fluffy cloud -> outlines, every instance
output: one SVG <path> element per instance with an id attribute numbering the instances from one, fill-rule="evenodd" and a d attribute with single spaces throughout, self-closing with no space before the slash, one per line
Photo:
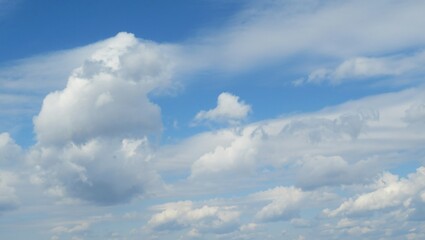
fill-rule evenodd
<path id="1" fill-rule="evenodd" d="M 229 173 L 235 174 L 242 173 L 244 174 L 252 172 L 254 169 L 257 156 L 257 149 L 263 135 L 261 129 L 251 128 L 246 128 L 237 136 L 235 140 L 231 142 L 229 146 L 218 146 L 211 152 L 204 154 L 197 160 L 193 164 L 191 168 L 192 171 L 191 176 L 192 178 L 203 177 L 216 174 Z"/>
<path id="2" fill-rule="evenodd" d="M 232 124 L 237 123 L 246 118 L 251 111 L 251 107 L 243 102 L 244 101 L 239 101 L 239 97 L 226 92 L 223 92 L 218 96 L 216 108 L 206 111 L 200 111 L 195 117 L 195 122 L 209 121 L 216 122 L 226 122 Z"/>
<path id="3" fill-rule="evenodd" d="M 17 208 L 19 204 L 19 200 L 16 194 L 16 186 L 18 182 L 19 175 L 15 173 L 16 166 L 20 166 L 22 161 L 23 157 L 22 149 L 17 145 L 15 143 L 8 133 L 1 133 L 0 136 L 0 194 L 0 212 Z"/>
<path id="4" fill-rule="evenodd" d="M 150 187 L 159 183 L 159 178 L 148 162 L 153 158 L 149 138 L 159 135 L 162 129 L 160 108 L 149 100 L 147 95 L 155 90 L 169 86 L 173 70 L 173 63 L 166 52 L 170 50 L 167 46 L 142 41 L 127 33 L 121 33 L 108 40 L 84 62 L 83 66 L 74 70 L 63 90 L 50 93 L 44 100 L 40 113 L 34 119 L 35 131 L 38 143 L 32 150 L 30 158 L 37 171 L 33 177 L 37 182 L 45 184 L 53 195 L 76 198 L 102 204 L 112 204 L 128 201 L 135 197 L 147 192 Z"/>
<path id="5" fill-rule="evenodd" d="M 161 52 L 161 47 L 150 43 L 139 42 L 132 34 L 121 33 L 109 40 L 107 45 L 97 51 L 86 61 L 82 67 L 75 70 L 69 80 L 64 90 L 51 93 L 44 99 L 42 108 L 38 116 L 34 120 L 35 129 L 38 141 L 42 144 L 63 144 L 70 141 L 78 143 L 82 143 L 94 137 L 134 137 L 148 134 L 157 133 L 161 130 L 161 120 L 159 107 L 147 99 L 147 94 L 154 89 L 162 86 L 168 82 L 171 76 L 171 63 Z"/>
<path id="6" fill-rule="evenodd" d="M 189 233 L 195 234 L 218 233 L 218 234 L 225 233 L 237 230 L 239 226 L 238 222 L 240 213 L 232 207 L 226 206 L 210 206 L 206 205 L 197 208 L 191 201 L 187 201 L 183 202 L 179 202 L 166 204 L 162 206 L 162 211 L 152 216 L 147 225 L 150 229 L 157 231 L 168 231 L 179 230 L 188 228 L 192 229 Z"/>
<path id="7" fill-rule="evenodd" d="M 158 158 L 172 159 L 173 165 L 183 169 L 186 165 L 191 171 L 190 176 L 191 180 L 212 177 L 219 179 L 224 179 L 228 177 L 248 180 L 253 176 L 268 178 L 267 172 L 274 174 L 282 173 L 297 186 L 307 190 L 324 186 L 332 186 L 347 185 L 367 182 L 378 173 L 394 164 L 401 164 L 408 155 L 410 159 L 420 152 L 421 141 L 423 141 L 423 128 L 419 125 L 409 123 L 410 119 L 421 119 L 419 103 L 423 101 L 423 89 L 417 88 L 390 94 L 386 94 L 354 101 L 317 112 L 308 114 L 303 114 L 250 124 L 242 127 L 225 129 L 196 136 L 176 145 L 159 150 Z M 285 167 L 292 171 L 284 171 Z"/>
<path id="8" fill-rule="evenodd" d="M 0 165 L 3 169 L 9 167 L 13 166 L 18 164 L 21 159 L 22 161 L 23 152 L 20 146 L 17 145 L 8 133 L 0 133 Z"/>
<path id="9" fill-rule="evenodd" d="M 411 174 L 406 178 L 400 178 L 396 175 L 388 173 L 384 173 L 382 177 L 375 183 L 375 190 L 371 192 L 362 194 L 354 198 L 351 198 L 342 203 L 337 209 L 333 210 L 326 209 L 324 213 L 329 216 L 333 216 L 349 214 L 363 213 L 371 211 L 383 210 L 400 206 L 409 207 L 414 198 L 418 198 L 425 202 L 425 178 L 425 167 L 421 167 L 417 169 L 416 173 Z"/>
<path id="10" fill-rule="evenodd" d="M 57 148 L 51 147 L 33 151 L 31 157 L 37 163 L 39 167 L 35 175 L 39 181 L 45 184 L 48 188 L 48 193 L 62 198 L 69 196 L 74 198 L 81 199 L 100 204 L 113 204 L 127 201 L 154 188 L 160 186 L 160 181 L 158 177 L 148 164 L 151 157 L 151 153 L 147 139 L 124 139 L 120 142 L 108 140 L 94 139 L 84 144 L 78 145 L 74 144 L 70 144 L 65 147 Z"/>

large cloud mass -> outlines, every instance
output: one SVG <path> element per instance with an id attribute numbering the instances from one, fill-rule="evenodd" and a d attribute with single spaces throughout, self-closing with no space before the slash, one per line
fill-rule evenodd
<path id="1" fill-rule="evenodd" d="M 145 192 L 147 187 L 158 182 L 158 176 L 148 167 L 152 152 L 149 138 L 159 135 L 162 129 L 160 108 L 149 100 L 147 95 L 154 90 L 166 86 L 170 83 L 173 67 L 169 54 L 164 54 L 171 49 L 168 47 L 138 40 L 132 34 L 121 33 L 105 41 L 104 46 L 96 51 L 82 66 L 74 70 L 64 90 L 51 93 L 45 98 L 39 115 L 33 119 L 38 142 L 32 153 L 33 162 L 40 166 L 37 178 L 45 180 L 51 192 L 62 197 L 70 196 L 74 198 L 105 204 L 111 204 L 129 200 L 138 195 Z"/>
<path id="2" fill-rule="evenodd" d="M 75 70 L 70 77 L 64 90 L 51 93 L 44 100 L 41 111 L 34 121 L 37 138 L 41 144 L 62 144 L 70 141 L 78 143 L 84 142 L 94 137 L 134 137 L 157 132 L 161 130 L 161 120 L 159 107 L 147 99 L 147 94 L 154 89 L 165 85 L 171 78 L 172 64 L 168 58 L 163 55 L 161 47 L 152 43 L 139 42 L 132 34 L 121 33 L 109 40 L 105 46 L 97 51 L 87 60 L 83 66 Z"/>

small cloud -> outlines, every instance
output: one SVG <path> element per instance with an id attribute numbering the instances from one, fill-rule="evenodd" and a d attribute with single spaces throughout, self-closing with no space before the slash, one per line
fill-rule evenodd
<path id="1" fill-rule="evenodd" d="M 204 121 L 207 122 L 225 123 L 232 124 L 237 124 L 241 121 L 245 119 L 252 110 L 250 105 L 246 104 L 242 101 L 239 100 L 239 97 L 227 92 L 222 92 L 218 97 L 217 102 L 217 106 L 213 109 L 205 111 L 205 110 L 201 111 L 196 115 L 194 120 L 196 124 Z"/>

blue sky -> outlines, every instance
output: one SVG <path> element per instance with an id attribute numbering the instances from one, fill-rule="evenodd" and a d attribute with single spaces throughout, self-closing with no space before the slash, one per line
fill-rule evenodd
<path id="1" fill-rule="evenodd" d="M 425 61 L 424 6 L 423 1 L 320 1 L 256 0 L 112 1 L 20 1 L 0 0 L 0 232 L 8 239 L 359 239 L 420 239 L 425 237 L 423 210 L 425 206 L 425 93 L 423 65 Z"/>

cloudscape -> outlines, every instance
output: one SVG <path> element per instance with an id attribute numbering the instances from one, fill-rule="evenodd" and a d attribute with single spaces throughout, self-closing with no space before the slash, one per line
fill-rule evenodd
<path id="1" fill-rule="evenodd" d="M 15 240 L 182 239 L 425 239 L 425 31 L 425 2 L 418 0 L 395 1 L 249 0 L 116 1 L 58 1 L 0 0 L 0 238 Z"/>

